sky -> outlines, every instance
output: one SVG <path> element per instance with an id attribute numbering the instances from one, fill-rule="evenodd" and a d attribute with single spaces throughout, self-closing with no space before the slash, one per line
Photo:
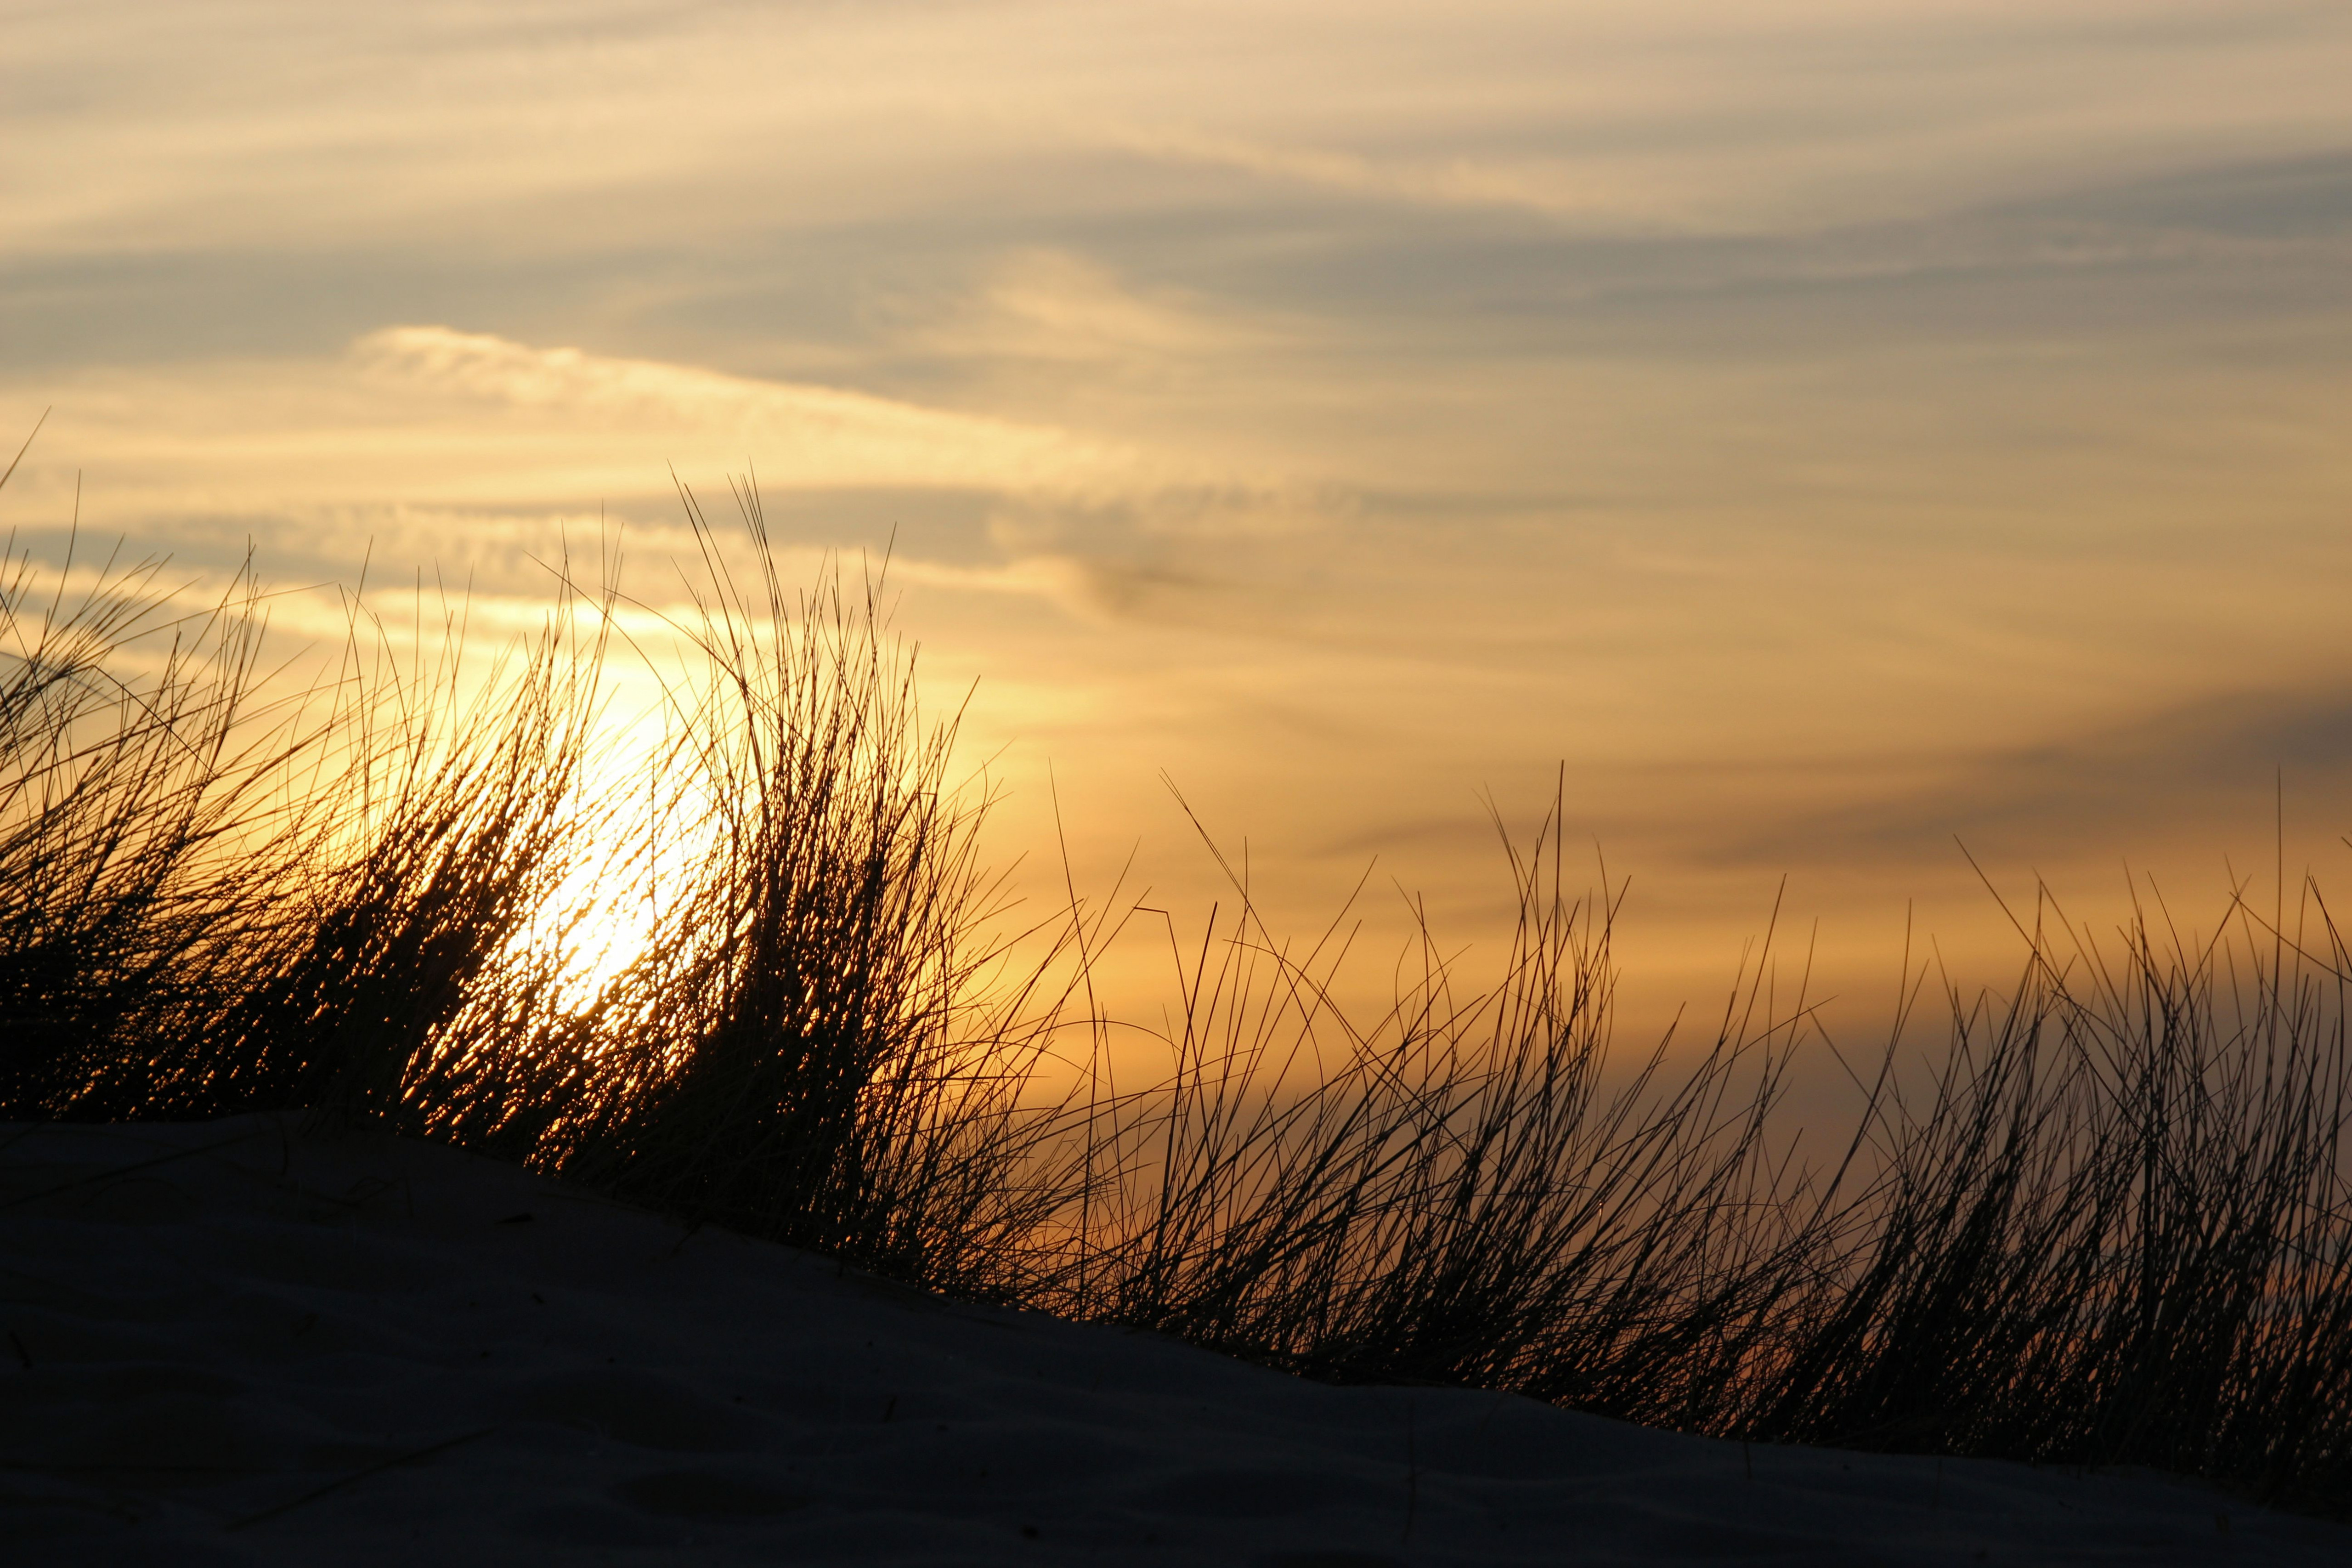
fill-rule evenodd
<path id="1" fill-rule="evenodd" d="M 1906 936 L 1970 983 L 2004 981 L 2019 957 L 1999 907 L 2044 879 L 2096 929 L 2139 873 L 2209 930 L 2233 880 L 2352 871 L 2352 9 L 2332 0 L 1755 0 L 1072 5 L 1009 0 L 858 4 L 5 4 L 0 72 L 0 434 L 47 422 L 0 504 L 20 547 L 58 559 L 79 486 L 81 530 L 217 574 L 245 552 L 289 586 L 431 572 L 470 586 L 485 626 L 529 624 L 548 600 L 548 552 L 618 526 L 638 593 L 658 602 L 684 535 L 671 473 L 710 498 L 752 468 L 793 571 L 889 553 L 896 613 L 943 709 L 971 689 L 964 750 L 1005 792 L 992 832 L 1037 889 L 1128 883 L 1195 929 L 1220 889 L 1170 781 L 1282 922 L 1313 930 L 1360 884 L 1378 954 L 1413 896 L 1469 968 L 1498 953 L 1510 893 L 1492 816 L 1522 836 L 1557 797 L 1579 859 L 1629 883 L 1621 929 L 1631 1024 L 1712 1008 L 1770 915 L 1840 1030 L 1866 1037 L 1895 991 Z M 283 636 L 332 635 L 332 614 L 288 602 Z"/>

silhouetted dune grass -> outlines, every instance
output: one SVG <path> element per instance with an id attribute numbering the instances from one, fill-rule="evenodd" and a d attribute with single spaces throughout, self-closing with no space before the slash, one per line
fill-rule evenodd
<path id="1" fill-rule="evenodd" d="M 2138 910 L 2115 958 L 2033 923 L 2027 970 L 2006 1000 L 1949 994 L 1948 1047 L 1928 1103 L 1915 1113 L 1884 1091 L 1873 1104 L 1874 1174 L 1838 1222 L 1837 1267 L 1738 1424 L 1757 1436 L 2086 1464 L 2133 1464 L 2213 1477 L 2340 1509 L 2352 1495 L 2352 1210 L 2347 1206 L 2345 989 L 2352 961 L 2315 889 L 2306 888 L 2298 932 L 2237 903 L 2232 929 L 2199 946 Z"/>
<path id="2" fill-rule="evenodd" d="M 1032 1289 L 1033 1238 L 1065 1204 L 1069 1183 L 1052 1165 L 1055 1112 L 1025 1102 L 1057 1017 L 1029 985 L 992 988 L 1005 886 L 977 859 L 977 833 L 987 802 L 950 777 L 954 721 L 926 726 L 915 694 L 913 653 L 887 637 L 871 585 L 854 597 L 836 576 L 797 603 L 777 574 L 755 494 L 739 490 L 754 559 L 750 593 L 730 574 L 694 497 L 683 496 L 703 551 L 692 618 L 677 626 L 701 666 L 667 688 L 674 732 L 661 765 L 677 784 L 660 812 L 687 811 L 676 832 L 697 851 L 667 893 L 645 951 L 599 994 L 580 1051 L 584 1093 L 549 1129 L 534 1154 L 568 1175 L 638 1201 L 837 1254 L 882 1271 L 977 1295 L 1016 1299 Z"/>
<path id="3" fill-rule="evenodd" d="M 310 1107 L 421 1131 L 446 1095 L 454 1026 L 530 984 L 531 963 L 515 946 L 587 824 L 572 797 L 593 698 L 593 660 L 576 660 L 552 636 L 461 707 L 453 648 L 439 668 L 403 670 L 354 616 L 351 653 L 333 679 L 266 702 L 258 661 L 266 607 L 248 574 L 203 613 L 166 622 L 153 563 L 102 566 L 87 586 L 35 602 L 29 560 L 16 555 L 0 594 L 0 636 L 9 658 L 0 691 L 0 968 L 14 1020 L 5 1082 L 18 1113 L 94 1119 Z M 159 663 L 116 658 L 156 636 L 165 639 Z"/>
<path id="4" fill-rule="evenodd" d="M 1361 1027 L 1328 1000 L 1344 942 L 1339 927 L 1301 952 L 1282 946 L 1247 900 L 1181 959 L 1175 1075 L 1129 1105 L 1098 1144 L 1114 1180 L 1055 1310 L 1136 1322 L 1318 1376 L 1497 1385 L 1647 1421 L 1704 1426 L 1775 1333 L 1792 1279 L 1812 1263 L 1811 1194 L 1769 1158 L 1766 1130 L 1792 1031 L 1758 1017 L 1759 975 L 1707 1048 L 1673 1070 L 1663 1041 L 1625 1084 L 1606 1090 L 1612 911 L 1563 895 L 1556 815 L 1513 865 L 1521 915 L 1501 984 L 1463 994 L 1424 931 L 1420 977 L 1384 1016 Z"/>
<path id="5" fill-rule="evenodd" d="M 402 655 L 360 609 L 334 677 L 278 696 L 262 656 L 266 603 L 248 571 L 215 605 L 184 615 L 152 563 L 109 563 L 45 594 L 28 556 L 9 556 L 0 608 L 0 1120 L 188 1118 L 288 1107 L 388 1126 L 527 1162 L 625 1199 L 824 1251 L 920 1286 L 1156 1329 L 1320 1378 L 1474 1384 L 1717 1436 L 2175 1469 L 2324 1509 L 2352 1504 L 2352 1212 L 2345 1177 L 2347 946 L 2312 889 L 2294 928 L 2237 902 L 2221 937 L 2195 944 L 2145 910 L 2104 954 L 2049 912 L 2021 929 L 2030 962 L 2007 994 L 1947 989 L 1947 1042 L 1923 1090 L 1897 1031 L 1849 1143 L 1801 1165 L 1771 1116 L 1810 1014 L 1751 970 L 1703 1047 L 1652 1050 L 1623 1082 L 1609 1079 L 1614 902 L 1565 889 L 1559 814 L 1510 857 L 1521 918 L 1499 980 L 1471 987 L 1424 933 L 1421 968 L 1381 1017 L 1353 1017 L 1332 999 L 1349 928 L 1292 944 L 1266 928 L 1244 886 L 1190 939 L 1167 927 L 1174 994 L 1164 1080 L 1116 1091 L 1098 1069 L 1106 1020 L 1087 1002 L 1088 964 L 1142 910 L 1073 906 L 1027 931 L 976 847 L 987 796 L 951 773 L 955 720 L 929 721 L 871 586 L 790 590 L 745 489 L 751 570 L 737 574 L 698 506 L 687 664 L 666 674 L 666 737 L 628 789 L 595 781 L 604 676 L 614 602 L 561 586 L 547 631 L 467 700 L 454 653 Z M 639 893 L 643 947 L 602 979 L 581 970 L 582 881 Z"/>

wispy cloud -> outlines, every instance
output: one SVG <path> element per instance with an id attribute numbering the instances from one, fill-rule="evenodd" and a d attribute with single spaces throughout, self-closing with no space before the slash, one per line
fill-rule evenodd
<path id="1" fill-rule="evenodd" d="M 2243 828 L 2263 825 L 2277 792 L 2304 817 L 2313 803 L 2339 803 L 2352 785 L 2352 688 L 2237 690 L 2178 705 L 2128 722 L 2030 744 L 1955 755 L 1927 765 L 1928 779 L 1853 798 L 1833 810 L 1808 809 L 1739 827 L 1713 851 L 1728 863 L 1887 866 L 1951 858 L 1955 839 L 1996 858 L 2043 857 L 2054 863 L 2149 854 L 2185 826 Z"/>
<path id="2" fill-rule="evenodd" d="M 667 476 L 709 491 L 733 475 L 754 479 L 795 543 L 796 519 L 817 508 L 817 544 L 885 545 L 907 513 L 937 504 L 967 522 L 908 530 L 897 547 L 898 578 L 944 592 L 1039 597 L 1088 621 L 1234 619 L 1231 571 L 1205 571 L 1193 560 L 1204 547 L 1244 555 L 1254 541 L 1290 539 L 1345 514 L 1345 499 L 1323 485 L 1231 471 L 1195 457 L 1033 420 L 985 416 L 822 384 L 730 374 L 697 366 L 528 343 L 434 324 L 372 331 L 337 357 L 84 371 L 63 386 L 44 443 L 104 477 L 84 521 L 166 533 L 200 556 L 230 556 L 258 536 L 289 570 L 348 571 L 363 554 L 415 562 L 525 595 L 545 589 L 545 570 L 528 563 L 625 523 L 637 553 L 689 552 Z M 34 533 L 66 526 L 74 469 L 36 461 L 12 488 L 12 510 Z M 1078 300 L 1075 317 L 1118 337 L 1155 331 L 1214 342 L 1175 314 L 1135 308 L 1105 287 Z M 1276 608 L 1260 595 L 1249 615 Z"/>
<path id="3" fill-rule="evenodd" d="M 900 341 L 926 351 L 992 361 L 1043 361 L 1145 366 L 1163 375 L 1174 365 L 1206 358 L 1231 359 L 1276 349 L 1299 334 L 1300 324 L 1244 320 L 1197 303 L 1176 290 L 1139 291 L 1100 261 L 1066 249 L 1024 246 L 992 260 L 978 285 L 941 307 L 920 300 L 906 302 Z"/>
<path id="4" fill-rule="evenodd" d="M 490 403 L 600 426 L 692 433 L 698 443 L 731 439 L 765 467 L 767 482 L 785 487 L 888 486 L 895 488 L 949 487 L 1086 496 L 1129 492 L 1168 483 L 1172 465 L 1130 447 L 1021 422 L 946 411 L 823 385 L 752 379 L 652 361 L 595 355 L 572 348 L 538 348 L 491 335 L 431 326 L 385 328 L 355 342 L 352 356 L 371 381 L 395 391 Z"/>
<path id="5" fill-rule="evenodd" d="M 1391 155 L 1276 143 L 1177 123 L 1151 126 L 1113 123 L 1097 132 L 1107 144 L 1157 160 L 1227 170 L 1331 191 L 1439 206 L 1493 207 L 1566 219 L 1604 220 L 1614 227 L 1632 223 L 1664 227 L 1694 226 L 1698 216 L 1687 195 L 1662 189 L 1657 183 L 1559 157 L 1504 159 L 1462 154 L 1439 158 Z"/>

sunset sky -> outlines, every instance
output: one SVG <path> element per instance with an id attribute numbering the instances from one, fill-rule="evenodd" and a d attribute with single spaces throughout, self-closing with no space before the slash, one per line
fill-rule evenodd
<path id="1" fill-rule="evenodd" d="M 2209 929 L 2232 868 L 2271 885 L 2274 781 L 2284 776 L 2289 860 L 2352 892 L 2352 10 L 2339 0 L 1622 0 L 1128 4 L 15 4 L 0 55 L 0 427 L 9 449 L 53 409 L 0 507 L 21 548 L 58 558 L 79 475 L 83 531 L 219 573 L 252 541 L 267 574 L 289 585 L 440 569 L 499 623 L 538 615 L 551 542 L 619 523 L 636 592 L 657 600 L 683 537 L 670 469 L 709 497 L 752 465 L 796 569 L 895 543 L 898 616 L 944 700 L 977 679 L 966 747 L 1009 791 L 997 832 L 1052 894 L 1055 795 L 1080 883 L 1106 884 L 1133 845 L 1155 900 L 1197 925 L 1216 879 L 1160 779 L 1169 774 L 1286 919 L 1310 925 L 1365 874 L 1381 921 L 1418 889 L 1441 931 L 1491 952 L 1507 890 L 1484 799 L 1523 829 L 1563 781 L 1570 834 L 1625 876 L 1630 1009 L 1713 1005 L 1776 896 L 1857 1031 L 1893 991 L 1907 910 L 1975 979 L 2002 980 L 2014 958 L 1955 837 L 2011 894 L 2043 877 L 2096 920 L 2140 868 Z M 331 634 L 324 614 L 288 605 L 288 637 Z"/>

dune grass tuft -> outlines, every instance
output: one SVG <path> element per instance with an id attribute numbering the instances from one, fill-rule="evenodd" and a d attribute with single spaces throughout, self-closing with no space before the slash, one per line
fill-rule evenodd
<path id="1" fill-rule="evenodd" d="M 1608 1089 L 1612 902 L 1570 900 L 1561 885 L 1557 812 L 1512 863 L 1521 915 L 1501 984 L 1464 993 L 1424 928 L 1418 974 L 1385 1015 L 1363 1027 L 1331 1002 L 1332 980 L 1347 946 L 1341 926 L 1299 950 L 1277 942 L 1238 882 L 1239 910 L 1178 958 L 1175 1070 L 1169 1081 L 1104 1115 L 1098 1163 L 1114 1177 L 1057 1310 L 1138 1323 L 1319 1377 L 1500 1386 L 1637 1419 L 1697 1426 L 1714 1415 L 1718 1391 L 1768 1344 L 1791 1275 L 1810 1262 L 1802 1187 L 1770 1162 L 1765 1127 L 1793 1037 L 1787 1022 L 1759 1018 L 1760 973 L 1735 999 L 1713 1044 L 1672 1070 L 1663 1040 L 1625 1083 Z"/>
<path id="2" fill-rule="evenodd" d="M 572 792 L 593 706 L 593 675 L 551 635 L 470 702 L 460 703 L 454 640 L 436 668 L 404 668 L 355 606 L 347 657 L 331 678 L 271 700 L 260 656 L 267 605 L 247 570 L 217 602 L 184 616 L 155 588 L 161 563 L 105 564 L 78 591 L 68 566 L 42 605 L 28 557 L 12 554 L 0 606 L 0 968 L 12 1025 L 1 1079 L 7 1115 L 99 1119 L 308 1108 L 422 1130 L 453 1030 L 478 1003 L 527 984 L 515 940 L 544 901 L 583 826 Z"/>
<path id="3" fill-rule="evenodd" d="M 976 853 L 988 797 L 950 775 L 955 719 L 926 725 L 917 696 L 914 651 L 888 637 L 873 582 L 853 595 L 838 574 L 797 599 L 780 578 L 755 492 L 737 490 L 752 556 L 750 591 L 728 572 L 719 542 L 690 492 L 680 492 L 701 548 L 689 618 L 675 623 L 696 665 L 667 686 L 672 736 L 661 766 L 676 792 L 656 808 L 697 851 L 665 893 L 650 941 L 592 1004 L 582 1094 L 535 1152 L 555 1170 L 635 1200 L 837 1255 L 890 1274 L 974 1295 L 1015 1300 L 1031 1288 L 1032 1238 L 1063 1206 L 1066 1179 L 1049 1179 L 1057 1113 L 1029 1095 L 1058 1014 L 1037 1001 L 1043 969 L 999 984 L 1006 884 Z"/>
<path id="4" fill-rule="evenodd" d="M 2307 886 L 2296 931 L 2236 900 L 2222 934 L 2198 944 L 2142 906 L 2111 953 L 2062 924 L 2021 923 L 2030 959 L 2006 998 L 1948 990 L 1948 1041 L 1926 1104 L 1915 1112 L 1883 1084 L 1870 1111 L 1871 1179 L 1841 1211 L 1823 1252 L 1837 1262 L 1731 1429 L 1759 1437 L 2089 1465 L 2130 1464 L 2230 1480 L 2264 1496 L 2341 1508 L 2352 1500 L 2352 1186 L 2344 1142 L 2352 1115 L 2345 1029 L 2352 959 L 2315 887 Z"/>

